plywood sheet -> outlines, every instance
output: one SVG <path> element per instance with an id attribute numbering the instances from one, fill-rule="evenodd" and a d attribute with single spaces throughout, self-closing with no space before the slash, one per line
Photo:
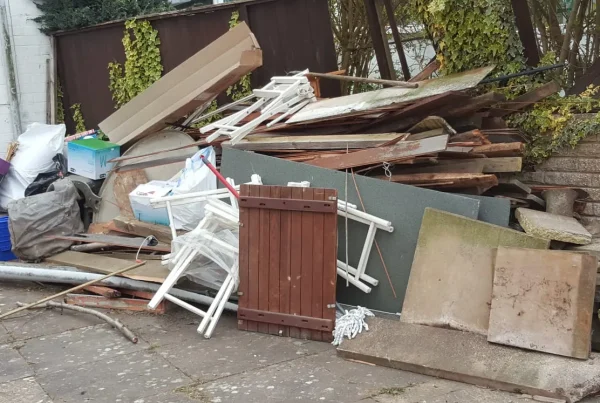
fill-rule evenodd
<path id="1" fill-rule="evenodd" d="M 98 273 L 107 274 L 127 267 L 133 264 L 133 260 L 118 259 L 110 257 L 99 255 L 70 251 L 66 251 L 46 259 L 47 262 L 63 265 L 76 267 Z M 147 261 L 144 265 L 123 274 L 124 277 L 142 281 L 146 281 L 158 283 L 162 283 L 166 278 L 170 272 L 166 267 L 161 265 L 161 261 L 154 260 Z"/>
<path id="2" fill-rule="evenodd" d="M 427 207 L 424 214 L 409 280 L 401 318 L 402 322 L 452 328 L 487 335 L 493 278 L 493 251 L 499 246 L 527 247 L 541 249 L 548 248 L 549 241 L 538 238 L 510 229 L 501 227 Z"/>
<path id="3" fill-rule="evenodd" d="M 587 360 L 590 353 L 593 309 L 596 285 L 597 265 L 597 258 L 590 255 L 560 251 L 548 251 L 500 247 L 496 253 L 493 289 L 488 337 L 488 341 Z"/>
<path id="4" fill-rule="evenodd" d="M 114 173 L 115 177 L 113 189 L 114 198 L 122 215 L 128 217 L 134 217 L 129 198 L 129 194 L 136 189 L 138 185 L 144 184 L 148 182 L 148 178 L 143 170 L 139 169 L 125 172 L 120 172 Z"/>
<path id="5" fill-rule="evenodd" d="M 153 84 L 98 125 L 112 142 L 124 146 L 128 146 L 147 135 L 167 127 L 169 122 L 175 121 L 193 111 L 199 106 L 210 103 L 219 94 L 246 74 L 262 65 L 262 54 L 256 40 L 246 24 L 242 22 L 235 27 L 185 61 Z"/>
<path id="6" fill-rule="evenodd" d="M 433 207 L 477 219 L 480 201 L 461 196 L 408 186 L 356 175 L 356 180 L 367 212 L 392 222 L 396 229 L 392 234 L 378 231 L 376 237 L 396 292 L 395 298 L 375 247 L 368 260 L 366 273 L 379 280 L 379 285 L 373 288 L 371 294 L 365 294 L 352 285 L 348 286 L 343 279 L 338 279 L 337 290 L 337 302 L 359 305 L 387 312 L 397 312 L 401 310 L 405 291 L 425 207 Z M 346 187 L 346 175 L 342 172 L 325 169 L 234 149 L 223 149 L 221 171 L 224 176 L 234 178 L 237 183 L 245 183 L 250 181 L 250 176 L 254 173 L 260 174 L 265 185 L 285 185 L 289 182 L 311 181 L 311 187 L 337 188 L 339 197 L 343 199 Z M 366 225 L 350 221 L 348 228 L 349 262 L 353 266 L 358 263 L 368 228 Z M 345 234 L 344 219 L 339 219 L 338 224 L 339 241 L 338 259 L 345 261 Z M 348 200 L 352 203 L 360 206 L 360 201 L 354 186 L 352 176 L 347 177 Z M 295 254 L 291 256 L 292 273 L 298 258 Z M 249 242 L 254 242 L 256 237 L 252 237 Z"/>

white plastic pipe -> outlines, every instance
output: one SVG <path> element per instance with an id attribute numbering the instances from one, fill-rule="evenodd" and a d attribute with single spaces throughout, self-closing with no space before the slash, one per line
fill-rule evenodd
<path id="1" fill-rule="evenodd" d="M 234 280 L 231 275 L 228 275 L 224 282 L 220 288 L 215 298 L 215 300 L 210 306 L 202 320 L 197 330 L 197 333 L 204 334 L 206 329 L 216 310 L 221 299 L 223 299 L 225 292 L 230 282 Z"/>
<path id="2" fill-rule="evenodd" d="M 356 276 L 357 270 L 357 269 L 352 266 L 348 265 L 347 268 L 345 263 L 339 260 L 337 260 L 337 267 L 345 272 L 347 271 L 350 274 Z M 364 273 L 360 276 L 360 280 L 362 280 L 374 286 L 378 286 L 379 281 L 365 273 Z"/>
<path id="3" fill-rule="evenodd" d="M 350 283 L 358 288 L 362 291 L 366 293 L 370 293 L 371 292 L 371 288 L 365 284 L 355 279 L 355 277 L 351 275 L 348 276 L 345 271 L 337 267 L 337 274 L 348 281 Z"/>
<path id="4" fill-rule="evenodd" d="M 0 265 L 0 280 L 31 281 L 68 284 L 78 285 L 102 277 L 102 274 L 83 272 L 70 267 L 63 270 L 59 268 L 47 269 L 49 268 L 37 268 L 25 266 L 5 265 Z M 109 287 L 129 289 L 154 293 L 158 291 L 160 285 L 152 283 L 130 279 L 123 277 L 110 277 L 98 283 Z M 183 290 L 172 288 L 169 292 L 171 295 L 183 300 L 204 305 L 210 305 L 214 300 L 213 298 L 203 295 Z M 232 303 L 227 302 L 224 306 L 226 310 L 237 311 L 237 305 Z"/>

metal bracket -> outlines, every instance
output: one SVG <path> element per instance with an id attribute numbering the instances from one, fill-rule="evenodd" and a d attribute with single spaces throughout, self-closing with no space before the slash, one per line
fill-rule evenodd
<path id="1" fill-rule="evenodd" d="M 333 331 L 333 320 L 296 315 L 264 311 L 244 308 L 238 308 L 238 319 L 242 320 L 246 320 L 279 325 L 295 327 L 319 331 L 325 331 L 329 332 Z"/>
<path id="2" fill-rule="evenodd" d="M 333 213 L 337 212 L 337 203 L 326 201 L 313 200 L 291 199 L 279 199 L 262 197 L 242 196 L 239 200 L 239 206 L 247 208 L 272 209 L 276 210 L 299 211 L 321 213 Z"/>

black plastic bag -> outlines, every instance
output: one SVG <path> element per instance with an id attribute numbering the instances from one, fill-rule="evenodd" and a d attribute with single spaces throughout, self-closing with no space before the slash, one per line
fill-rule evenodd
<path id="1" fill-rule="evenodd" d="M 36 178 L 25 190 L 24 197 L 45 193 L 50 185 L 59 179 L 64 178 L 67 172 L 65 159 L 63 155 L 59 153 L 53 158 L 54 164 L 54 168 L 48 172 L 38 174 Z"/>

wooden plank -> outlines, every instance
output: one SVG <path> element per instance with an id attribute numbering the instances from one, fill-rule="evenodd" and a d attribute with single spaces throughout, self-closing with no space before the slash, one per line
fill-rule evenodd
<path id="1" fill-rule="evenodd" d="M 269 210 L 270 217 L 269 224 L 269 261 L 268 259 L 269 271 L 268 308 L 268 312 L 280 312 L 280 249 L 281 245 L 280 241 L 281 235 L 281 210 Z M 272 186 L 270 197 L 280 199 L 282 186 Z M 280 326 L 272 324 L 268 324 L 268 333 L 274 335 L 279 335 Z"/>
<path id="2" fill-rule="evenodd" d="M 475 129 L 470 131 L 457 134 L 450 137 L 449 141 L 450 143 L 470 141 L 476 141 L 480 143 L 480 145 L 491 144 L 491 143 L 487 138 L 487 136 L 482 133 L 479 129 Z"/>
<path id="3" fill-rule="evenodd" d="M 317 158 L 306 162 L 307 164 L 324 168 L 335 169 L 343 169 L 366 165 L 376 164 L 401 159 L 408 159 L 412 157 L 433 153 L 445 150 L 448 139 L 448 135 L 444 135 L 411 142 L 402 142 L 398 144 L 390 146 L 353 152 L 353 153 L 339 155 L 328 158 Z"/>
<path id="4" fill-rule="evenodd" d="M 441 66 L 440 62 L 436 59 L 435 59 L 428 64 L 427 64 L 423 70 L 407 81 L 412 82 L 416 82 L 426 80 L 430 78 L 433 73 L 437 71 L 440 67 Z"/>
<path id="5" fill-rule="evenodd" d="M 485 94 L 474 97 L 467 100 L 462 104 L 443 113 L 444 117 L 450 117 L 457 118 L 471 115 L 479 110 L 506 100 L 506 97 L 502 94 L 491 91 Z"/>
<path id="6" fill-rule="evenodd" d="M 137 170 L 143 170 L 149 168 L 160 166 L 168 165 L 178 163 L 184 161 L 188 158 L 192 157 L 195 154 L 190 154 L 188 155 L 183 155 L 168 157 L 157 159 L 156 158 L 145 161 L 139 162 L 135 162 L 127 165 L 115 167 L 111 170 L 121 174 Z"/>
<path id="7" fill-rule="evenodd" d="M 323 286 L 322 301 L 322 318 L 335 321 L 336 316 L 335 312 L 337 275 L 337 257 L 338 241 L 337 214 L 325 214 L 323 217 L 323 271 L 322 282 Z M 325 189 L 324 197 L 327 201 L 338 197 L 336 189 Z M 323 332 L 322 337 L 322 341 L 333 341 L 332 333 Z"/>
<path id="8" fill-rule="evenodd" d="M 135 159 L 138 159 L 149 156 L 152 156 L 173 151 L 177 151 L 183 149 L 194 147 L 197 149 L 200 147 L 205 147 L 209 144 L 205 140 L 201 140 L 187 145 L 171 148 L 155 151 L 149 153 L 137 155 L 124 155 L 120 157 L 114 158 L 106 162 L 113 162 L 113 163 Z"/>
<path id="9" fill-rule="evenodd" d="M 556 93 L 562 89 L 556 81 L 552 81 L 509 101 L 498 105 L 493 109 L 490 110 L 490 117 L 502 117 L 512 113 L 520 111 L 547 97 Z"/>
<path id="10" fill-rule="evenodd" d="M 121 215 L 128 217 L 134 217 L 134 215 L 130 203 L 129 194 L 139 185 L 148 183 L 148 178 L 146 174 L 143 170 L 132 170 L 127 172 L 116 173 L 113 187 L 113 191 L 116 203 L 120 211 Z"/>
<path id="11" fill-rule="evenodd" d="M 142 245 L 143 239 L 137 238 L 130 238 L 112 235 L 86 234 L 76 234 L 72 235 L 60 235 L 46 236 L 50 239 L 61 239 L 85 243 L 103 243 L 108 245 L 125 247 L 135 249 L 147 250 L 170 253 L 171 249 L 169 245 L 161 244 L 154 246 Z"/>
<path id="12" fill-rule="evenodd" d="M 56 264 L 66 266 L 70 266 L 91 271 L 96 273 L 107 274 L 132 265 L 132 260 L 125 260 L 113 258 L 105 256 L 72 251 L 66 251 L 45 259 L 45 261 Z M 170 272 L 166 267 L 162 266 L 160 261 L 147 261 L 145 265 L 125 273 L 121 276 L 133 279 L 158 283 L 162 283 L 166 278 Z"/>
<path id="13" fill-rule="evenodd" d="M 383 28 L 380 23 L 379 12 L 376 0 L 364 0 L 364 2 L 370 34 L 377 61 L 378 66 L 381 78 L 391 80 L 395 79 L 395 73 L 389 53 L 389 49 L 387 41 L 387 35 L 384 35 Z"/>
<path id="14" fill-rule="evenodd" d="M 409 166 L 409 168 L 404 168 L 396 167 L 393 172 L 396 172 L 402 174 L 427 173 L 470 173 L 479 174 L 483 173 L 484 162 L 485 158 L 479 159 L 468 159 L 446 160 L 439 161 L 438 164 L 423 166 Z"/>
<path id="15" fill-rule="evenodd" d="M 107 287 L 103 286 L 91 285 L 93 286 L 88 286 L 83 288 L 83 290 L 102 296 L 106 298 L 116 298 L 121 296 L 121 293 L 117 290 Z"/>
<path id="16" fill-rule="evenodd" d="M 482 173 L 499 173 L 520 172 L 522 168 L 522 157 L 497 157 L 495 158 L 488 158 L 466 159 L 460 160 L 460 162 L 477 162 L 482 164 Z M 439 160 L 438 165 L 452 165 L 458 162 L 455 160 Z"/>
<path id="17" fill-rule="evenodd" d="M 302 236 L 303 232 L 302 219 L 302 212 L 295 211 L 290 213 L 291 217 L 291 235 L 292 239 L 291 246 L 291 265 L 290 269 L 291 273 L 290 314 L 301 315 L 301 309 L 302 263 Z M 292 198 L 302 198 L 303 193 L 301 188 L 294 188 L 290 189 Z M 300 329 L 295 327 L 290 327 L 289 332 L 290 337 L 300 338 Z"/>
<path id="18" fill-rule="evenodd" d="M 523 47 L 524 55 L 526 59 L 527 65 L 533 67 L 533 68 L 538 67 L 540 60 L 540 56 L 536 38 L 536 34 L 533 27 L 530 11 L 527 1 L 517 0 L 511 0 L 513 10 L 518 33 Z"/>
<path id="19" fill-rule="evenodd" d="M 473 147 L 471 153 L 476 154 L 483 154 L 489 157 L 507 157 L 522 156 L 524 149 L 524 143 L 518 142 L 511 143 L 501 143 L 485 145 L 477 146 Z"/>
<path id="20" fill-rule="evenodd" d="M 355 149 L 375 147 L 395 139 L 402 134 L 396 133 L 381 133 L 379 134 L 344 134 L 311 136 L 301 136 L 253 137 L 251 136 L 247 137 L 233 146 L 228 142 L 222 144 L 223 147 L 231 147 L 239 149 L 255 151 L 310 150 L 336 150 L 349 148 L 350 149 Z"/>
<path id="21" fill-rule="evenodd" d="M 301 223 L 302 230 L 301 245 L 301 295 L 300 314 L 303 316 L 312 316 L 313 282 L 312 283 L 313 267 L 313 235 L 314 213 L 308 212 L 302 212 Z M 314 200 L 314 189 L 310 188 L 301 188 L 302 194 L 302 198 L 306 200 Z M 300 329 L 300 337 L 303 339 L 311 339 L 311 332 L 305 329 Z"/>
<path id="22" fill-rule="evenodd" d="M 313 213 L 313 240 L 312 253 L 313 257 L 312 264 L 312 312 L 311 317 L 321 318 L 323 309 L 323 282 L 324 260 L 324 213 Z M 315 200 L 325 200 L 325 189 L 315 188 L 313 198 Z M 322 331 L 312 331 L 311 340 L 322 341 Z M 337 215 L 337 211 L 334 213 Z"/>
<path id="23" fill-rule="evenodd" d="M 291 211 L 280 211 L 280 230 L 281 234 L 280 239 L 280 267 L 279 280 L 280 294 L 279 309 L 281 313 L 290 314 L 291 271 L 290 273 L 291 263 L 291 215 Z M 290 199 L 292 195 L 291 187 L 282 187 L 280 191 L 280 197 L 284 199 Z M 280 327 L 282 337 L 290 337 L 289 327 Z"/>
<path id="24" fill-rule="evenodd" d="M 449 188 L 464 188 L 485 185 L 489 185 L 493 186 L 499 184 L 495 175 L 481 174 L 443 173 L 418 173 L 416 174 L 394 174 L 389 178 L 385 176 L 378 176 L 379 179 L 388 180 L 399 183 L 423 186 L 430 184 L 431 186 Z"/>
<path id="25" fill-rule="evenodd" d="M 248 296 L 248 308 L 253 309 L 259 309 L 259 281 L 260 259 L 259 253 L 260 241 L 260 232 L 257 233 L 249 234 L 249 277 L 248 281 L 249 287 Z M 250 228 L 255 230 L 258 229 L 261 223 L 260 218 L 260 211 L 257 209 L 249 209 L 249 222 Z M 249 196 L 260 196 L 259 186 L 249 186 Z M 247 324 L 248 330 L 256 332 L 258 329 L 258 323 L 249 321 Z"/>
<path id="26" fill-rule="evenodd" d="M 162 242 L 170 244 L 172 240 L 172 234 L 170 229 L 168 226 L 146 223 L 129 217 L 119 216 L 112 220 L 114 225 L 119 229 L 129 234 L 145 237 L 152 235 Z"/>
<path id="27" fill-rule="evenodd" d="M 259 209 L 259 224 L 258 228 L 259 240 L 259 256 L 258 279 L 258 310 L 269 311 L 269 298 L 270 288 L 269 284 L 270 260 L 269 252 L 270 232 L 270 217 L 271 211 L 266 209 Z M 270 197 L 271 186 L 259 186 L 259 197 Z M 258 333 L 269 333 L 269 324 L 258 322 Z"/>
<path id="28" fill-rule="evenodd" d="M 251 251 L 249 242 L 250 238 L 249 234 L 250 224 L 250 214 L 249 209 L 240 207 L 239 212 L 240 231 L 239 232 L 239 284 L 238 293 L 239 299 L 238 303 L 240 307 L 245 308 L 249 307 L 249 258 Z M 245 196 L 250 194 L 250 185 L 243 184 L 240 188 L 240 197 Z M 248 325 L 247 321 L 238 319 L 238 329 L 243 330 L 248 330 Z"/>

